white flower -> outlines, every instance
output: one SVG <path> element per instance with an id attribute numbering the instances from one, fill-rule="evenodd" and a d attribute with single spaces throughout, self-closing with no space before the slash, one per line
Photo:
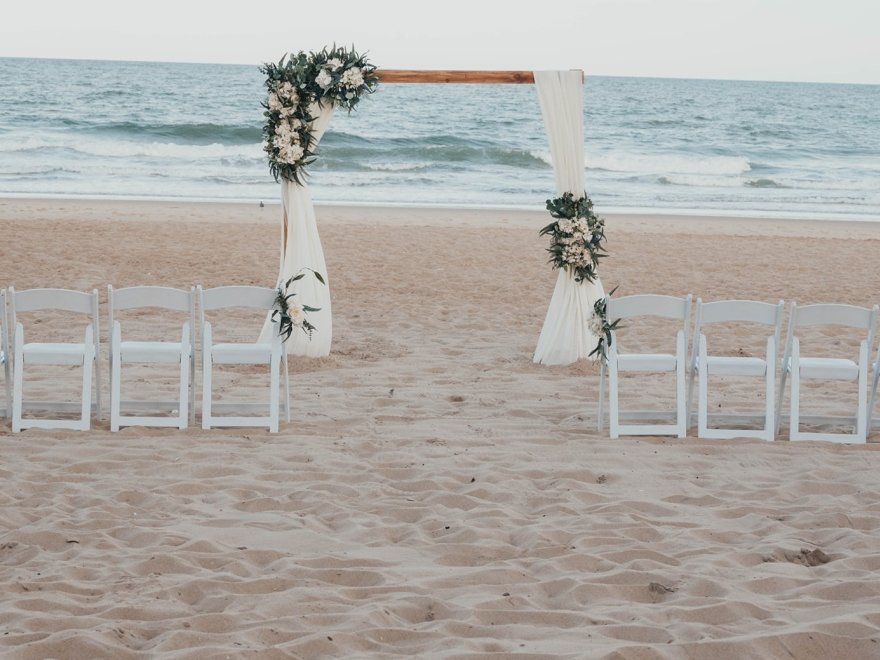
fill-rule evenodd
<path id="1" fill-rule="evenodd" d="M 603 319 L 597 314 L 593 313 L 590 318 L 588 322 L 588 328 L 591 334 L 595 336 L 603 336 Z"/>
<path id="2" fill-rule="evenodd" d="M 315 81 L 322 89 L 327 90 L 331 86 L 332 82 L 332 78 L 326 69 L 322 69 L 316 77 Z"/>
<path id="3" fill-rule="evenodd" d="M 291 124 L 287 121 L 280 121 L 275 127 L 275 135 L 279 138 L 289 141 L 291 132 Z"/>
<path id="4" fill-rule="evenodd" d="M 572 233 L 573 228 L 573 224 L 571 220 L 561 220 L 557 223 L 559 231 L 568 234 Z"/>
<path id="5" fill-rule="evenodd" d="M 331 58 L 326 62 L 326 66 L 330 68 L 335 71 L 339 69 L 343 64 L 341 60 L 337 58 Z"/>
<path id="6" fill-rule="evenodd" d="M 294 130 L 299 130 L 302 128 L 303 124 L 301 120 L 297 118 L 294 118 L 289 121 L 290 126 Z"/>
<path id="7" fill-rule="evenodd" d="M 360 67 L 353 67 L 343 72 L 341 79 L 343 85 L 354 88 L 358 87 L 364 84 L 364 79 Z"/>
<path id="8" fill-rule="evenodd" d="M 298 105 L 299 99 L 296 90 L 290 82 L 284 82 L 279 86 L 278 91 L 279 97 L 293 105 Z"/>
<path id="9" fill-rule="evenodd" d="M 286 150 L 286 155 L 288 163 L 294 163 L 298 161 L 303 158 L 304 154 L 304 150 L 300 145 L 296 144 L 291 144 Z"/>
<path id="10" fill-rule="evenodd" d="M 267 104 L 270 111 L 277 112 L 282 109 L 282 105 L 278 95 L 273 92 L 268 95 L 268 100 Z"/>
<path id="11" fill-rule="evenodd" d="M 301 306 L 292 301 L 288 301 L 287 313 L 293 326 L 298 327 L 302 327 L 304 320 L 304 312 Z"/>

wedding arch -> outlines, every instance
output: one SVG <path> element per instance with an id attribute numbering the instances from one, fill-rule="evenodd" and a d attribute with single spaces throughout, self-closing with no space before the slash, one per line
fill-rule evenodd
<path id="1" fill-rule="evenodd" d="M 376 83 L 405 83 L 535 84 L 550 146 L 558 197 L 546 203 L 555 221 L 540 230 L 551 237 L 551 261 L 559 272 L 533 358 L 534 362 L 549 365 L 570 364 L 584 357 L 603 356 L 611 335 L 604 314 L 606 297 L 597 271 L 598 261 L 604 249 L 604 221 L 593 213 L 592 204 L 585 192 L 585 173 L 583 119 L 583 72 L 579 70 L 555 71 L 394 70 L 371 67 L 354 52 L 348 64 L 355 74 L 345 73 L 347 51 L 335 48 L 318 54 L 321 91 L 331 90 L 330 72 L 343 83 L 335 93 L 350 110 L 358 99 L 341 93 L 354 86 L 345 82 L 345 75 L 367 87 L 363 75 L 370 74 Z M 279 158 L 279 148 L 267 143 L 272 171 L 281 184 L 282 210 L 282 239 L 278 283 L 281 299 L 290 291 L 317 310 L 310 313 L 315 333 L 295 333 L 288 340 L 289 354 L 319 357 L 329 355 L 332 338 L 332 318 L 329 282 L 326 278 L 326 266 L 308 186 L 294 168 L 291 176 L 279 176 L 278 168 L 289 167 L 283 163 L 307 164 L 310 153 L 301 153 L 300 143 L 313 149 L 325 131 L 337 101 L 314 104 L 298 115 L 306 119 L 305 125 L 293 116 L 300 111 L 283 108 L 278 96 L 298 97 L 296 89 L 281 90 L 283 83 L 274 65 L 267 65 L 269 95 L 266 116 L 271 118 L 267 137 L 273 138 L 271 119 L 276 116 L 307 132 L 302 141 L 294 134 L 292 147 L 286 137 L 280 141 L 289 159 Z M 324 279 L 300 277 L 306 269 L 325 275 Z M 268 318 L 262 335 L 272 332 Z"/>

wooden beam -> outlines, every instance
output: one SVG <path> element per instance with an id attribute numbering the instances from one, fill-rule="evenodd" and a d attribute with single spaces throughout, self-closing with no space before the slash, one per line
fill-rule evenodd
<path id="1" fill-rule="evenodd" d="M 480 71 L 458 70 L 411 70 L 377 69 L 376 73 L 381 83 L 444 83 L 523 84 L 534 83 L 534 75 L 532 71 Z"/>

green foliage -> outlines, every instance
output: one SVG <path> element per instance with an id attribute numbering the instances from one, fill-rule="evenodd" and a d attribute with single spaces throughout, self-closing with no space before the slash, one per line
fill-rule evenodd
<path id="1" fill-rule="evenodd" d="M 307 305 L 297 306 L 292 305 L 291 300 L 297 295 L 293 293 L 286 293 L 291 284 L 305 277 L 305 273 L 301 271 L 298 274 L 288 279 L 283 286 L 279 285 L 276 294 L 275 307 L 271 315 L 273 321 L 277 318 L 279 322 L 279 333 L 286 342 L 295 328 L 299 327 L 311 338 L 316 327 L 310 323 L 306 317 L 307 313 L 320 311 L 320 308 L 312 307 Z M 321 284 L 325 284 L 325 280 L 321 274 L 311 269 L 302 269 L 310 271 Z"/>
<path id="2" fill-rule="evenodd" d="M 334 46 L 318 52 L 287 54 L 276 63 L 265 63 L 259 70 L 266 75 L 267 98 L 262 104 L 264 108 L 263 147 L 268 156 L 270 172 L 276 180 L 285 179 L 299 184 L 303 183 L 306 166 L 314 161 L 314 140 L 311 125 L 322 103 L 352 111 L 363 95 L 373 93 L 378 86 L 378 77 L 375 72 L 376 68 L 353 49 Z"/>
<path id="3" fill-rule="evenodd" d="M 572 272 L 577 282 L 592 282 L 596 279 L 599 260 L 607 255 L 604 246 L 604 220 L 595 214 L 592 202 L 585 192 L 584 197 L 576 198 L 569 191 L 558 198 L 547 200 L 546 207 L 556 221 L 547 225 L 540 231 L 540 235 L 551 235 L 551 243 L 547 250 L 551 254 L 550 261 L 556 268 L 563 268 Z"/>
<path id="4" fill-rule="evenodd" d="M 607 316 L 607 304 L 608 298 L 618 289 L 616 287 L 604 297 L 596 300 L 593 307 L 593 316 L 590 322 L 591 330 L 598 338 L 597 345 L 588 357 L 596 356 L 607 364 L 607 349 L 611 346 L 613 339 L 613 333 L 619 326 L 620 320 L 619 318 L 609 324 Z"/>

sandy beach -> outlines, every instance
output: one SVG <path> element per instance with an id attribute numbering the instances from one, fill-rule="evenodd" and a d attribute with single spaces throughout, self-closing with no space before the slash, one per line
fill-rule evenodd
<path id="1" fill-rule="evenodd" d="M 87 432 L 29 430 L 12 436 L 8 419 L 0 423 L 0 654 L 5 658 L 547 658 L 880 659 L 880 427 L 860 446 L 812 442 L 775 441 L 608 437 L 595 429 L 599 369 L 591 362 L 549 368 L 530 361 L 556 277 L 538 232 L 549 216 L 539 211 L 318 206 L 317 211 L 333 298 L 334 344 L 329 358 L 291 360 L 292 420 L 276 436 L 259 429 L 110 429 L 105 418 Z M 279 205 L 0 199 L 0 286 L 99 289 L 103 311 L 107 286 L 274 284 L 278 268 Z M 872 305 L 880 302 L 880 223 L 606 214 L 609 255 L 599 271 L 607 290 L 702 297 Z M 806 393 L 828 409 L 849 413 L 855 390 L 832 387 Z M 664 381 L 624 392 L 628 405 L 664 405 Z M 719 336 L 719 350 L 761 351 L 764 342 L 734 329 Z M 753 403 L 754 390 L 738 382 L 716 398 L 720 408 Z M 144 376 L 136 384 L 147 394 L 162 389 L 164 379 Z M 107 396 L 106 320 L 103 316 L 104 392 Z M 61 378 L 46 385 L 50 394 L 64 392 Z M 247 391 L 249 377 L 231 383 Z"/>

